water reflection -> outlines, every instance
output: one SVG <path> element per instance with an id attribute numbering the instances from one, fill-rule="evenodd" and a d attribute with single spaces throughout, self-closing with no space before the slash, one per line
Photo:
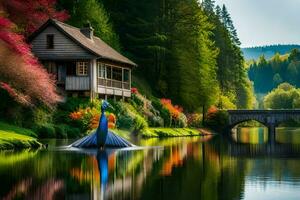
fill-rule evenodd
<path id="1" fill-rule="evenodd" d="M 235 142 L 249 144 L 262 144 L 267 143 L 268 139 L 268 128 L 264 127 L 255 127 L 251 128 L 247 127 L 238 127 L 240 128 L 233 129 L 233 133 L 232 136 Z"/>
<path id="2" fill-rule="evenodd" d="M 220 199 L 283 199 L 298 199 L 300 186 L 300 172 L 297 168 L 300 164 L 300 149 L 298 143 L 283 143 L 297 140 L 299 132 L 292 130 L 278 132 L 276 137 L 277 143 L 271 147 L 267 140 L 265 130 L 257 129 L 248 130 L 244 128 L 231 138 L 213 137 L 201 137 L 139 140 L 139 144 L 146 146 L 161 146 L 165 148 L 150 148 L 133 151 L 100 151 L 90 155 L 69 151 L 40 151 L 4 152 L 0 153 L 0 177 L 1 181 L 0 194 L 1 199 L 205 199 L 209 200 Z"/>

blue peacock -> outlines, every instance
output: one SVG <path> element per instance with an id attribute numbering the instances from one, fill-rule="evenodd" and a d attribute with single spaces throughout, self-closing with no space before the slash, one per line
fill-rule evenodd
<path id="1" fill-rule="evenodd" d="M 71 145 L 72 147 L 81 148 L 105 148 L 103 147 L 120 148 L 130 147 L 135 146 L 123 138 L 119 136 L 108 130 L 108 121 L 106 117 L 105 112 L 107 108 L 112 107 L 105 99 L 102 103 L 101 108 L 101 115 L 99 120 L 99 124 L 97 129 L 89 135 L 82 138 L 76 141 L 72 144 Z"/>

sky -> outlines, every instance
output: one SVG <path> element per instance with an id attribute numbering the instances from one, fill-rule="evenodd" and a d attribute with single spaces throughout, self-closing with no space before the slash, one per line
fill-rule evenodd
<path id="1" fill-rule="evenodd" d="M 241 47 L 247 47 L 277 44 L 300 44 L 300 0 L 215 0 L 218 5 L 225 4 L 230 13 L 242 44 Z"/>

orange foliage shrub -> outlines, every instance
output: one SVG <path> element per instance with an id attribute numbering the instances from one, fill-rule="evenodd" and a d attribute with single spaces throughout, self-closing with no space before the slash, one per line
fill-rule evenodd
<path id="1" fill-rule="evenodd" d="M 70 112 L 69 118 L 75 121 L 79 121 L 83 124 L 90 130 L 98 128 L 100 116 L 100 112 L 95 109 L 96 108 L 90 109 L 92 108 L 88 107 L 85 109 L 80 109 L 71 113 Z M 116 121 L 116 117 L 113 113 L 109 113 L 107 116 L 108 120 L 108 127 L 111 128 L 115 128 Z"/>
<path id="2" fill-rule="evenodd" d="M 116 122 L 116 116 L 112 113 L 111 112 L 108 116 L 108 121 L 115 124 Z"/>
<path id="3" fill-rule="evenodd" d="M 79 120 L 83 117 L 83 113 L 82 109 L 77 110 L 79 111 L 75 111 L 71 113 L 70 113 L 69 117 L 73 120 Z"/>
<path id="4" fill-rule="evenodd" d="M 89 125 L 90 129 L 96 129 L 98 127 L 100 116 L 100 114 L 95 114 L 92 118 Z"/>
<path id="5" fill-rule="evenodd" d="M 172 105 L 172 103 L 170 99 L 161 99 L 161 103 L 165 109 L 166 108 L 169 111 L 172 117 L 172 118 L 176 119 L 180 119 L 179 118 L 180 115 L 183 111 L 182 107 L 181 107 L 177 105 Z"/>
<path id="6" fill-rule="evenodd" d="M 216 114 L 218 112 L 218 108 L 216 106 L 212 106 L 208 109 L 207 113 L 207 117 L 209 118 Z"/>

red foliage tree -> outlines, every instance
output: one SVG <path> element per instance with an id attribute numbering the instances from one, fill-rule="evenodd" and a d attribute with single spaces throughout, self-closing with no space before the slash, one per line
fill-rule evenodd
<path id="1" fill-rule="evenodd" d="M 33 105 L 39 102 L 43 103 L 50 107 L 56 103 L 59 99 L 59 96 L 56 92 L 55 82 L 32 54 L 29 46 L 25 42 L 23 36 L 15 33 L 15 25 L 9 20 L 0 16 L 0 87 L 8 92 L 8 94 L 14 98 L 22 104 Z"/>
<path id="2" fill-rule="evenodd" d="M 163 99 L 165 98 L 161 99 L 161 103 L 165 109 L 166 108 L 169 111 L 172 117 L 172 118 L 177 119 L 179 118 L 181 112 L 182 114 L 183 110 L 182 107 L 181 107 L 177 105 L 173 105 L 170 99 Z"/>
<path id="3" fill-rule="evenodd" d="M 8 15 L 9 19 L 17 25 L 19 29 L 21 29 L 23 33 L 27 36 L 34 31 L 41 25 L 51 17 L 57 19 L 61 21 L 65 21 L 69 17 L 66 11 L 57 11 L 55 8 L 56 0 L 5 0 L 0 2 L 0 6 Z"/>

